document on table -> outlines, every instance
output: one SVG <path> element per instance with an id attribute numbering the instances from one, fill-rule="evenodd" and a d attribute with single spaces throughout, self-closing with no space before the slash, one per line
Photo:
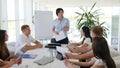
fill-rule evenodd
<path id="1" fill-rule="evenodd" d="M 65 48 L 57 46 L 56 48 L 58 52 L 62 53 L 63 56 L 66 57 L 65 54 L 66 53 L 70 53 L 69 49 L 67 48 Z"/>
<path id="2" fill-rule="evenodd" d="M 57 40 L 55 41 L 59 41 L 65 38 L 66 38 L 66 37 L 63 31 L 60 31 L 58 35 L 54 34 L 55 39 Z"/>

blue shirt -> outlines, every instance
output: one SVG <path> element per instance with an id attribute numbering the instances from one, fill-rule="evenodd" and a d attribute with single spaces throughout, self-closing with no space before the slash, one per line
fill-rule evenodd
<path id="1" fill-rule="evenodd" d="M 53 23 L 53 27 L 55 27 L 55 31 L 59 32 L 62 31 L 64 32 L 67 37 L 67 31 L 63 30 L 64 27 L 67 26 L 69 27 L 69 20 L 67 18 L 63 18 L 60 24 L 60 20 L 58 18 L 54 20 Z"/>

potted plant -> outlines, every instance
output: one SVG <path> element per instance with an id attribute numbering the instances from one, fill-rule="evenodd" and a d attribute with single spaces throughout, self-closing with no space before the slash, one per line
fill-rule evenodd
<path id="1" fill-rule="evenodd" d="M 94 6 L 95 8 L 96 3 L 94 3 L 92 7 L 91 6 L 90 10 L 84 8 L 80 8 L 80 11 L 81 9 L 83 13 L 79 12 L 74 12 L 78 15 L 76 16 L 77 22 L 77 27 L 79 30 L 82 26 L 86 26 L 90 28 L 90 29 L 94 26 L 98 25 L 102 27 L 103 27 L 104 32 L 102 33 L 104 34 L 103 37 L 104 35 L 107 39 L 107 31 L 110 30 L 106 27 L 104 25 L 105 22 L 100 23 L 99 20 L 99 16 L 101 15 L 100 10 L 101 9 L 95 10 L 93 11 Z"/>

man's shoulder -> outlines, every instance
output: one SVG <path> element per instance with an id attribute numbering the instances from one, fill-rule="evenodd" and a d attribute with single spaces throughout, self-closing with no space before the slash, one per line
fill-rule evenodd
<path id="1" fill-rule="evenodd" d="M 21 34 L 17 37 L 25 37 L 23 36 L 25 35 Z"/>
<path id="2" fill-rule="evenodd" d="M 25 38 L 25 35 L 21 34 L 18 36 L 18 39 Z"/>

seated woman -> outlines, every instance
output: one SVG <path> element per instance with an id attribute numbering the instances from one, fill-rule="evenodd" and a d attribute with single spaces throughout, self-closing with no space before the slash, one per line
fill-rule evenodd
<path id="1" fill-rule="evenodd" d="M 65 62 L 66 66 L 68 66 L 70 68 L 76 68 L 71 64 L 74 64 L 82 66 L 87 66 L 85 67 L 92 66 L 89 68 L 116 68 L 116 66 L 110 54 L 110 53 L 107 41 L 106 40 L 104 37 L 95 37 L 94 39 L 93 37 L 92 47 L 94 56 L 95 57 L 90 60 L 92 61 L 86 62 L 71 62 L 67 60 Z"/>
<path id="2" fill-rule="evenodd" d="M 87 46 L 91 45 L 92 41 L 92 37 L 90 35 L 90 29 L 88 27 L 84 26 L 83 26 L 80 32 L 82 33 L 80 34 L 84 37 L 83 40 L 79 43 L 70 43 L 68 47 L 69 47 L 69 49 L 73 52 L 85 52 L 86 50 L 85 51 L 86 46 Z"/>
<path id="3" fill-rule="evenodd" d="M 7 46 L 5 42 L 6 41 L 8 40 L 8 36 L 5 30 L 0 30 L 0 67 L 4 68 L 8 68 L 14 64 L 16 64 L 21 63 L 21 59 L 18 59 L 13 56 L 11 56 L 8 50 Z"/>

